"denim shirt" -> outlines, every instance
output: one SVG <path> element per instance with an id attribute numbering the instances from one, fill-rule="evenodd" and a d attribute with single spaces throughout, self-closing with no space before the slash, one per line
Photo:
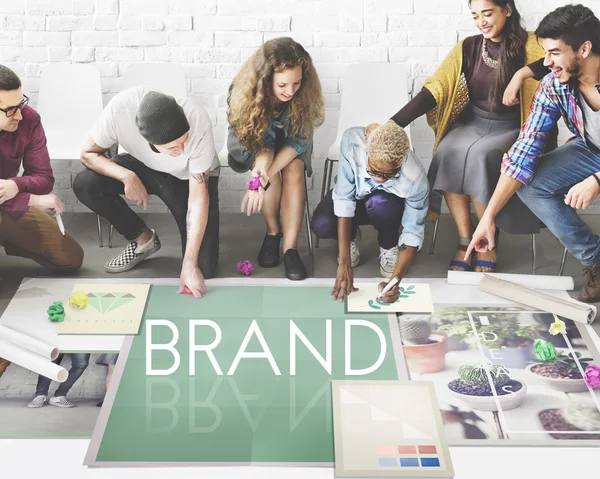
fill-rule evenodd
<path id="1" fill-rule="evenodd" d="M 284 134 L 284 141 L 283 146 L 287 146 L 293 149 L 298 156 L 305 152 L 313 137 L 306 138 L 299 134 L 292 140 L 288 135 L 288 109 L 287 106 L 278 118 L 273 117 L 269 118 L 269 125 L 263 137 L 264 148 L 276 149 L 276 128 L 281 129 Z M 233 160 L 246 170 L 250 169 L 255 157 L 256 151 L 251 151 L 246 149 L 233 134 L 229 126 L 227 143 L 229 155 L 231 156 L 230 162 Z"/>
<path id="2" fill-rule="evenodd" d="M 390 179 L 381 184 L 376 183 L 366 171 L 368 162 L 367 145 L 363 127 L 353 127 L 344 132 L 341 143 L 338 171 L 333 192 L 334 212 L 337 217 L 355 217 L 356 202 L 365 198 L 376 190 L 381 190 L 405 199 L 404 210 L 402 218 L 402 232 L 398 242 L 399 246 L 403 245 L 415 247 L 420 250 L 424 239 L 425 219 L 428 211 L 429 183 L 423 167 L 416 155 L 411 151 L 401 168 L 399 177 Z"/>

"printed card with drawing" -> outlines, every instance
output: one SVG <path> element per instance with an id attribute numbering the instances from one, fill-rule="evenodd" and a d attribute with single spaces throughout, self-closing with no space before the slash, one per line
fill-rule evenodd
<path id="1" fill-rule="evenodd" d="M 423 283 L 414 284 L 406 283 L 400 283 L 400 298 L 394 303 L 386 303 L 378 298 L 379 291 L 377 283 L 354 283 L 359 290 L 350 294 L 346 300 L 346 309 L 348 313 L 369 313 L 367 312 L 380 313 L 386 312 L 395 313 L 433 313 L 434 309 L 430 291 L 429 284 Z"/>
<path id="2" fill-rule="evenodd" d="M 140 326 L 150 288 L 150 284 L 75 284 L 72 292 L 83 291 L 88 297 L 87 305 L 81 309 L 75 305 L 64 304 L 65 320 L 57 325 L 57 334 L 137 334 Z"/>

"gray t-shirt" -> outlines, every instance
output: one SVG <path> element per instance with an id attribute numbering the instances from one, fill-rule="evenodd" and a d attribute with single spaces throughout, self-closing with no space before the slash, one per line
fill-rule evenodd
<path id="1" fill-rule="evenodd" d="M 594 111 L 587 102 L 580 91 L 579 94 L 579 102 L 581 106 L 584 122 L 584 127 L 587 141 L 592 144 L 598 149 L 600 149 L 600 111 Z"/>

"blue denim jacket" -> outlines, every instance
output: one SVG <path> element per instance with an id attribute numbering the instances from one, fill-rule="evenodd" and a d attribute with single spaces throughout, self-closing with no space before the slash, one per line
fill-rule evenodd
<path id="1" fill-rule="evenodd" d="M 355 217 L 356 201 L 363 199 L 376 190 L 381 190 L 405 199 L 405 204 L 402 219 L 402 231 L 398 244 L 415 247 L 421 249 L 424 238 L 425 220 L 428 210 L 429 184 L 424 168 L 414 153 L 410 151 L 407 159 L 401 168 L 399 177 L 388 180 L 381 184 L 375 183 L 367 172 L 367 145 L 363 127 L 355 127 L 345 131 L 342 138 L 338 168 L 333 194 L 334 206 L 334 212 L 337 217 Z"/>
<path id="2" fill-rule="evenodd" d="M 312 135 L 308 138 L 298 135 L 292 140 L 288 135 L 288 121 L 287 123 L 288 111 L 286 107 L 279 118 L 269 118 L 269 125 L 263 137 L 264 148 L 276 149 L 276 128 L 282 129 L 284 134 L 284 142 L 283 146 L 288 146 L 292 148 L 298 156 L 305 152 L 312 140 Z M 233 134 L 230 126 L 228 133 L 228 137 L 227 141 L 228 151 L 230 156 L 229 163 L 235 171 L 246 171 L 250 169 L 255 157 L 255 151 L 250 151 L 244 148 Z M 234 165 L 231 164 L 233 160 Z"/>

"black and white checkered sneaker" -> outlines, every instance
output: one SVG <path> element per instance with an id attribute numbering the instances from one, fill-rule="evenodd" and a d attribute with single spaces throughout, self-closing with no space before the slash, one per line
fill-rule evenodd
<path id="1" fill-rule="evenodd" d="M 130 242 L 126 248 L 117 256 L 109 261 L 105 265 L 105 271 L 109 273 L 120 273 L 131 269 L 137 265 L 137 264 L 156 252 L 161 249 L 161 244 L 156 232 L 152 230 L 153 235 L 150 240 L 140 247 L 138 245 L 135 241 Z"/>

